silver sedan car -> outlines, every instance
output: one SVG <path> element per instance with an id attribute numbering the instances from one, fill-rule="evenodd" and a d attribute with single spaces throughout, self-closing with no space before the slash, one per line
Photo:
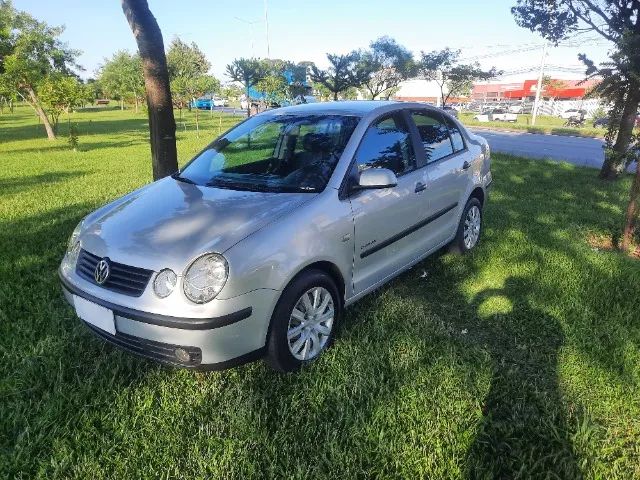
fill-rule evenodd
<path id="1" fill-rule="evenodd" d="M 478 244 L 491 173 L 489 148 L 486 140 L 470 133 L 455 119 L 438 109 L 421 104 L 361 101 L 306 104 L 269 111 L 249 118 L 215 140 L 176 174 L 147 185 L 95 211 L 82 220 L 72 234 L 59 273 L 65 296 L 85 325 L 103 339 L 133 353 L 172 365 L 202 369 L 221 369 L 264 357 L 276 370 L 293 371 L 317 358 L 331 343 L 344 309 L 445 245 L 466 253 Z"/>

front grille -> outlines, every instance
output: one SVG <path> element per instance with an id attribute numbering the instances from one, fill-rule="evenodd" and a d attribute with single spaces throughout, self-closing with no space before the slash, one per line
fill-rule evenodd
<path id="1" fill-rule="evenodd" d="M 202 358 L 202 352 L 200 348 L 196 347 L 175 345 L 149 340 L 119 332 L 113 335 L 98 328 L 88 323 L 83 322 L 92 332 L 106 341 L 131 353 L 174 366 L 189 367 L 194 367 L 201 364 Z M 188 362 L 184 362 L 178 361 L 175 355 L 175 350 L 179 348 L 183 349 L 189 353 L 190 359 Z"/>
<path id="2" fill-rule="evenodd" d="M 154 271 L 146 269 L 130 266 L 111 261 L 109 261 L 110 272 L 106 281 L 102 285 L 96 282 L 94 277 L 96 266 L 102 258 L 95 255 L 81 248 L 76 267 L 76 273 L 86 280 L 94 284 L 115 292 L 134 297 L 139 297 L 144 291 Z"/>

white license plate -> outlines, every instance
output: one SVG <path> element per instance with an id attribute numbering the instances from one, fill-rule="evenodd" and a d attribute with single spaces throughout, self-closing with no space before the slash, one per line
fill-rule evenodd
<path id="1" fill-rule="evenodd" d="M 77 296 L 74 294 L 73 299 L 77 315 L 86 322 L 114 335 L 116 334 L 115 324 L 113 311 Z"/>

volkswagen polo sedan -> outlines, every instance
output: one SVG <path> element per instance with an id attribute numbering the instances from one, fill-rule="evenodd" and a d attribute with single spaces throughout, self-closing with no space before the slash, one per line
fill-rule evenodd
<path id="1" fill-rule="evenodd" d="M 465 253 L 479 243 L 488 188 L 491 182 L 489 144 L 466 130 L 456 119 L 433 107 L 418 104 L 362 101 L 307 104 L 270 111 L 251 117 L 216 139 L 176 174 L 147 185 L 95 211 L 83 219 L 71 235 L 59 272 L 64 294 L 84 324 L 99 337 L 133 353 L 166 363 L 189 368 L 221 369 L 263 357 L 277 370 L 294 371 L 317 358 L 331 343 L 344 309 L 445 245 Z"/>

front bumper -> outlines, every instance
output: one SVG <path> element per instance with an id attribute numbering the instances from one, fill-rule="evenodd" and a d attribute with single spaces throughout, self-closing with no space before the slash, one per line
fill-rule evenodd
<path id="1" fill-rule="evenodd" d="M 225 369 L 260 358 L 264 355 L 268 328 L 272 312 L 279 295 L 279 291 L 264 289 L 256 290 L 235 298 L 233 303 L 237 308 L 232 312 L 212 318 L 181 318 L 151 313 L 120 306 L 87 293 L 60 274 L 60 278 L 64 295 L 67 301 L 73 306 L 75 295 L 112 310 L 114 314 L 116 334 L 113 335 L 87 323 L 83 322 L 91 331 L 102 339 L 136 355 L 146 357 L 162 363 L 191 369 L 212 370 Z M 182 349 L 189 353 L 189 361 L 180 361 L 176 355 L 176 349 Z"/>

